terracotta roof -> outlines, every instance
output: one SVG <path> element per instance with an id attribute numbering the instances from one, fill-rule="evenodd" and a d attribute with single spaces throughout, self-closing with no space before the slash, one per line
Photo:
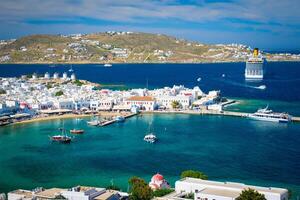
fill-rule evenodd
<path id="1" fill-rule="evenodd" d="M 151 178 L 158 181 L 160 181 L 164 180 L 164 177 L 160 174 L 158 173 L 156 174 Z"/>
<path id="2" fill-rule="evenodd" d="M 154 98 L 150 96 L 135 96 L 128 98 L 127 101 L 154 101 Z"/>

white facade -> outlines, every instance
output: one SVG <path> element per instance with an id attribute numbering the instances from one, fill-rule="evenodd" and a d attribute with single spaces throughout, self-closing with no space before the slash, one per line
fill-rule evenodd
<path id="1" fill-rule="evenodd" d="M 50 75 L 47 71 L 44 75 L 45 80 L 46 79 L 50 79 Z"/>
<path id="2" fill-rule="evenodd" d="M 75 187 L 70 190 L 66 191 L 62 191 L 61 194 L 63 196 L 69 200 L 88 200 L 93 199 L 98 196 L 104 193 L 105 193 L 106 190 L 103 188 L 95 188 L 83 187 L 77 186 L 79 187 Z"/>
<path id="3" fill-rule="evenodd" d="M 186 178 L 175 182 L 175 189 L 176 193 L 195 193 L 195 200 L 233 200 L 237 198 L 242 191 L 249 188 L 255 190 L 264 195 L 267 200 L 288 200 L 288 191 L 287 189 L 268 187 L 262 187 L 247 185 L 240 183 L 224 182 L 210 181 L 192 178 Z"/>
<path id="4" fill-rule="evenodd" d="M 62 79 L 66 80 L 68 77 L 67 73 L 65 72 L 64 71 L 62 78 Z"/>
<path id="5" fill-rule="evenodd" d="M 131 97 L 126 100 L 125 101 L 125 105 L 130 106 L 130 108 L 134 107 L 138 107 L 141 110 L 149 111 L 153 111 L 156 107 L 157 106 L 156 103 L 155 99 L 149 96 L 134 96 L 132 97 Z"/>
<path id="6" fill-rule="evenodd" d="M 72 81 L 76 80 L 76 75 L 73 73 L 71 76 L 71 80 L 74 80 Z"/>
<path id="7" fill-rule="evenodd" d="M 158 98 L 157 96 L 157 101 L 159 105 L 163 106 L 170 109 L 172 108 L 172 102 L 176 101 L 179 102 L 180 106 L 184 109 L 188 109 L 191 104 L 191 100 L 189 96 L 159 96 Z"/>

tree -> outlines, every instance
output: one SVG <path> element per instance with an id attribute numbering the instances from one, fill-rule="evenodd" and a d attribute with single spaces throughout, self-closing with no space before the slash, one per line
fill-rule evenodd
<path id="1" fill-rule="evenodd" d="M 250 189 L 247 189 L 243 190 L 241 194 L 240 193 L 239 197 L 236 198 L 236 200 L 266 200 L 265 196 L 262 194 L 261 194 L 255 190 L 248 188 Z"/>
<path id="2" fill-rule="evenodd" d="M 164 189 L 160 189 L 156 190 L 153 192 L 153 196 L 157 197 L 161 197 L 173 192 L 175 190 L 171 189 L 166 189 L 168 188 Z"/>
<path id="3" fill-rule="evenodd" d="M 59 90 L 61 91 L 57 91 L 55 94 L 55 96 L 62 96 L 63 95 L 63 91 Z"/>
<path id="4" fill-rule="evenodd" d="M 6 91 L 4 89 L 0 89 L 0 94 L 6 94 Z"/>
<path id="5" fill-rule="evenodd" d="M 172 101 L 171 105 L 173 109 L 176 109 L 180 107 L 180 103 L 177 101 Z"/>
<path id="6" fill-rule="evenodd" d="M 132 200 L 149 200 L 153 198 L 153 193 L 151 189 L 146 182 L 142 179 L 138 177 L 133 177 L 129 179 L 130 189 L 131 195 L 130 193 L 129 199 Z"/>
<path id="7" fill-rule="evenodd" d="M 208 178 L 208 176 L 203 173 L 203 172 L 191 170 L 186 170 L 185 172 L 184 170 L 181 174 L 181 178 L 189 177 L 193 178 L 197 178 L 205 180 L 209 179 Z"/>
<path id="8" fill-rule="evenodd" d="M 74 84 L 78 86 L 82 86 L 83 84 L 84 83 L 79 80 L 77 78 L 74 82 Z"/>

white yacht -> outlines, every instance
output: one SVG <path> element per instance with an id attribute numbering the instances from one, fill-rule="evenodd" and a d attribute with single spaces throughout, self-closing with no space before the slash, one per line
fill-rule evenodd
<path id="1" fill-rule="evenodd" d="M 271 110 L 267 109 L 269 108 L 267 107 L 263 109 L 260 109 L 256 112 L 252 114 L 249 114 L 249 118 L 257 120 L 266 121 L 274 122 L 287 123 L 290 121 L 291 121 L 291 116 L 286 113 L 276 113 Z"/>
<path id="2" fill-rule="evenodd" d="M 101 123 L 100 122 L 99 120 L 91 120 L 93 121 L 88 121 L 87 124 L 93 126 L 97 126 Z"/>
<path id="3" fill-rule="evenodd" d="M 152 143 L 156 142 L 157 138 L 153 133 L 151 133 L 149 134 L 144 137 L 144 141 L 151 143 Z"/>

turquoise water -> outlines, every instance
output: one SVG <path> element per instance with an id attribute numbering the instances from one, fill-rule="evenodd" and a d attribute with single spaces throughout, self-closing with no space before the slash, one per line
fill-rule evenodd
<path id="1" fill-rule="evenodd" d="M 0 191 L 7 191 L 19 188 L 31 189 L 37 186 L 50 187 L 56 186 L 61 187 L 70 187 L 78 184 L 83 185 L 105 186 L 111 184 L 111 180 L 126 192 L 128 178 L 132 176 L 140 176 L 149 181 L 152 175 L 157 172 L 162 173 L 174 186 L 174 181 L 178 179 L 181 171 L 188 169 L 195 169 L 200 170 L 207 174 L 210 179 L 217 180 L 238 181 L 251 184 L 284 187 L 292 189 L 294 195 L 300 195 L 300 136 L 300 123 L 282 124 L 254 121 L 242 118 L 177 114 L 152 114 L 129 118 L 126 122 L 105 127 L 91 127 L 86 125 L 86 119 L 79 121 L 72 119 L 47 121 L 28 124 L 7 126 L 0 129 Z M 76 136 L 72 144 L 68 145 L 54 144 L 49 141 L 48 136 L 56 133 L 58 128 L 63 124 L 68 130 L 74 127 L 86 129 L 86 134 Z M 143 138 L 151 121 L 159 140 L 156 144 L 144 143 Z"/>

